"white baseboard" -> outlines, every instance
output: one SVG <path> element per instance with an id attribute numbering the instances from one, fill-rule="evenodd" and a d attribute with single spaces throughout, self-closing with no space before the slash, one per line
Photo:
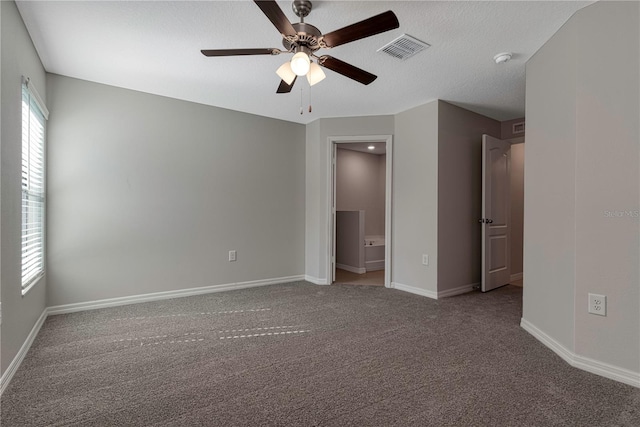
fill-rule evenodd
<path id="1" fill-rule="evenodd" d="M 439 299 L 449 297 L 466 293 L 472 291 L 474 286 L 479 285 L 479 283 L 470 284 L 451 289 L 435 292 L 395 282 L 392 282 L 392 288 L 404 291 L 423 296 L 434 299 Z"/>
<path id="2" fill-rule="evenodd" d="M 366 272 L 383 270 L 385 269 L 385 260 L 377 260 L 373 261 L 366 261 L 365 264 L 365 270 Z"/>
<path id="3" fill-rule="evenodd" d="M 434 299 L 438 299 L 438 294 L 435 292 L 403 284 L 395 282 L 392 282 L 391 287 L 395 289 L 426 297 Z"/>
<path id="4" fill-rule="evenodd" d="M 305 280 L 305 276 L 301 275 L 269 279 L 241 282 L 208 286 L 178 290 L 168 291 L 114 298 L 78 303 L 69 304 L 54 306 L 48 308 L 48 314 L 59 314 L 111 307 L 131 304 L 204 294 L 255 287 L 275 284 L 292 282 Z"/>
<path id="5" fill-rule="evenodd" d="M 599 361 L 575 354 L 574 357 L 574 361 L 573 366 L 591 373 L 598 375 L 617 381 L 640 388 L 640 372 L 635 372 Z"/>
<path id="6" fill-rule="evenodd" d="M 362 274 L 366 273 L 367 270 L 365 268 L 361 268 L 347 265 L 343 264 L 336 264 L 336 268 L 337 268 L 351 272 L 357 274 Z"/>
<path id="7" fill-rule="evenodd" d="M 458 287 L 437 292 L 437 299 L 454 296 L 466 293 L 473 291 L 475 286 L 480 286 L 480 282 L 461 286 Z"/>
<path id="8" fill-rule="evenodd" d="M 521 318 L 521 327 L 553 351 L 570 365 L 579 369 L 626 384 L 640 388 L 640 372 L 636 372 L 605 363 L 576 354 L 569 350 L 557 341 L 526 320 Z"/>
<path id="9" fill-rule="evenodd" d="M 18 352 L 0 379 L 0 395 L 2 395 L 10 382 L 15 373 L 24 359 L 34 340 L 41 328 L 48 315 L 48 309 L 45 308 L 38 319 Z"/>
<path id="10" fill-rule="evenodd" d="M 521 272 L 519 273 L 511 274 L 510 277 L 510 281 L 522 280 L 523 278 L 523 272 Z"/>
<path id="11" fill-rule="evenodd" d="M 328 285 L 331 283 L 328 283 L 327 279 L 323 279 L 308 275 L 305 275 L 304 278 L 305 281 L 318 285 Z"/>
<path id="12" fill-rule="evenodd" d="M 573 358 L 574 354 L 557 341 L 543 332 L 532 324 L 523 318 L 521 318 L 521 327 L 553 351 L 564 360 L 569 364 L 573 365 Z"/>

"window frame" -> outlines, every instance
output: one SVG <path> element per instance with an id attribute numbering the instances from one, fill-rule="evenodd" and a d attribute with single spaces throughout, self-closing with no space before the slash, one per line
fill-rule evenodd
<path id="1" fill-rule="evenodd" d="M 46 267 L 46 230 L 47 182 L 46 178 L 47 172 L 46 150 L 47 146 L 47 122 L 49 113 L 42 99 L 28 77 L 23 76 L 21 88 L 21 203 L 21 243 L 20 248 L 21 258 L 21 292 L 23 296 L 36 286 L 45 275 Z M 32 252 L 28 252 L 28 256 L 36 256 L 40 265 L 25 281 L 25 242 L 25 224 L 29 222 L 30 212 L 33 216 L 35 212 L 40 230 L 40 248 Z M 31 122 L 34 118 L 38 121 L 37 126 L 41 126 L 41 131 L 35 136 L 31 135 L 34 128 Z M 40 204 L 40 208 L 24 208 L 29 200 Z M 40 185 L 36 191 L 31 185 L 32 179 L 39 180 Z M 32 172 L 35 163 L 39 161 L 40 165 L 38 174 Z M 32 161 L 31 155 L 34 151 L 39 156 Z M 27 159 L 25 164 L 25 146 L 27 151 Z M 25 114 L 27 123 L 25 127 Z"/>

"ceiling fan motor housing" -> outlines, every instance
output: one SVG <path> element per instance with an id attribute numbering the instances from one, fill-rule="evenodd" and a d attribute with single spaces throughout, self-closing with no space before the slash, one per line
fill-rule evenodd
<path id="1" fill-rule="evenodd" d="M 300 23 L 291 23 L 297 33 L 297 41 L 291 41 L 283 37 L 283 45 L 287 51 L 296 51 L 296 48 L 300 46 L 307 48 L 309 51 L 314 52 L 321 48 L 318 40 L 322 35 L 319 29 L 312 25 L 302 22 Z"/>

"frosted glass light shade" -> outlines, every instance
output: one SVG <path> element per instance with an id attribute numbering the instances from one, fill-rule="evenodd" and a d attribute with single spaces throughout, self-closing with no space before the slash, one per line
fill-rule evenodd
<path id="1" fill-rule="evenodd" d="M 303 76 L 307 74 L 309 70 L 310 66 L 310 61 L 309 57 L 306 53 L 302 52 L 297 52 L 291 60 L 291 68 L 295 74 L 299 76 Z"/>
<path id="2" fill-rule="evenodd" d="M 291 67 L 291 63 L 288 61 L 286 62 L 280 66 L 276 72 L 279 77 L 289 85 L 291 85 L 295 78 L 296 78 L 296 74 L 293 71 Z"/>
<path id="3" fill-rule="evenodd" d="M 310 65 L 309 71 L 307 74 L 307 78 L 310 86 L 312 86 L 319 82 L 323 80 L 326 76 L 322 69 L 317 63 L 311 62 Z"/>

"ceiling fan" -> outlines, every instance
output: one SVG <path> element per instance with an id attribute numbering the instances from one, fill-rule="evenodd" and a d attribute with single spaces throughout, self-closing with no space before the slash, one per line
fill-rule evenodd
<path id="1" fill-rule="evenodd" d="M 399 27 L 398 19 L 391 10 L 326 34 L 322 34 L 320 30 L 314 26 L 304 22 L 304 18 L 311 12 L 312 4 L 309 0 L 294 0 L 292 6 L 293 11 L 300 19 L 299 23 L 291 23 L 275 0 L 253 0 L 281 34 L 283 39 L 282 43 L 286 51 L 275 48 L 245 49 L 226 49 L 200 50 L 204 55 L 210 57 L 246 55 L 278 55 L 282 53 L 294 53 L 293 58 L 282 65 L 276 72 L 282 80 L 276 93 L 289 93 L 298 77 L 306 76 L 311 86 L 326 78 L 321 67 L 329 69 L 368 86 L 378 77 L 370 73 L 331 56 L 327 55 L 316 56 L 316 52 L 320 49 L 328 49 L 391 30 Z"/>

